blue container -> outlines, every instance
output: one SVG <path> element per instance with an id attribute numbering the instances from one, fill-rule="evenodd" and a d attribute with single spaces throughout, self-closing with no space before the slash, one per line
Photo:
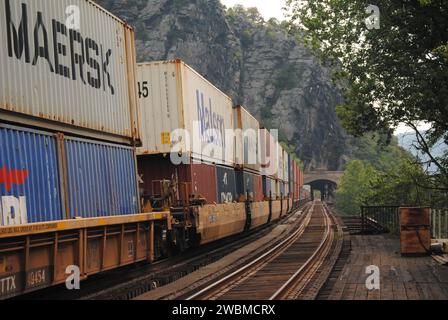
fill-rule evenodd
<path id="1" fill-rule="evenodd" d="M 67 175 L 69 218 L 79 217 L 86 218 L 106 216 L 135 214 L 139 212 L 139 208 L 135 152 L 132 148 L 119 145 L 110 144 L 89 140 L 73 138 L 65 138 L 65 144 Z"/>
<path id="2" fill-rule="evenodd" d="M 280 187 L 280 196 L 286 196 L 285 191 L 285 182 L 281 181 L 279 181 Z"/>
<path id="3" fill-rule="evenodd" d="M 216 170 L 217 196 L 218 203 L 230 203 L 238 201 L 238 195 L 236 187 L 236 176 L 235 169 L 222 166 L 216 166 Z"/>
<path id="4" fill-rule="evenodd" d="M 34 130 L 0 124 L 0 225 L 5 226 L 59 220 L 66 218 L 63 212 L 63 200 L 61 190 L 57 146 L 57 141 L 54 135 Z"/>
<path id="5" fill-rule="evenodd" d="M 263 193 L 265 198 L 268 198 L 270 196 L 271 188 L 271 178 L 270 178 L 266 176 L 262 176 Z"/>

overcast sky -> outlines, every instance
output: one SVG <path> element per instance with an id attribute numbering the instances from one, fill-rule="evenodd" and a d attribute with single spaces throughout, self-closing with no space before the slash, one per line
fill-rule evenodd
<path id="1" fill-rule="evenodd" d="M 285 1 L 283 0 L 221 0 L 222 3 L 228 7 L 232 7 L 236 4 L 240 4 L 246 7 L 257 7 L 262 16 L 267 20 L 273 17 L 279 20 L 284 20 L 282 9 L 283 5 L 284 7 Z"/>

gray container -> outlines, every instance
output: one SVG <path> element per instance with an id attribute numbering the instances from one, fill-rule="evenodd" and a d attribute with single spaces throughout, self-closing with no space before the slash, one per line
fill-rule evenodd
<path id="1" fill-rule="evenodd" d="M 235 171 L 233 168 L 222 166 L 216 166 L 217 197 L 218 203 L 229 203 L 238 201 L 238 195 L 236 185 L 236 176 Z"/>

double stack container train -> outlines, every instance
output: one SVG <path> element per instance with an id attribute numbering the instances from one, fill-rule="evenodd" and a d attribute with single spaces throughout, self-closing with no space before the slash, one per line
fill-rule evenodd
<path id="1" fill-rule="evenodd" d="M 144 207 L 154 211 L 170 210 L 174 219 L 169 243 L 175 243 L 179 250 L 196 245 L 203 244 L 251 230 L 276 220 L 295 206 L 292 195 L 289 190 L 291 158 L 278 141 L 267 129 L 261 129 L 257 120 L 242 106 L 234 106 L 231 99 L 181 60 L 172 60 L 142 63 L 138 64 L 137 71 L 138 86 L 140 93 L 140 115 L 142 119 L 142 146 L 138 148 L 138 168 L 140 176 L 140 193 L 144 201 Z"/>
<path id="2" fill-rule="evenodd" d="M 68 266 L 78 267 L 82 280 L 93 274 L 142 261 L 151 262 L 167 253 L 211 242 L 256 228 L 276 220 L 299 204 L 303 173 L 291 156 L 287 154 L 267 129 L 261 129 L 257 120 L 241 106 L 234 107 L 232 100 L 180 60 L 137 64 L 133 28 L 89 0 L 60 0 L 55 3 L 44 0 L 6 0 L 0 7 L 1 38 L 6 42 L 0 50 L 0 122 L 0 282 L 0 298 L 6 298 L 64 283 L 68 276 L 66 270 Z M 69 28 L 66 24 L 66 9 L 75 5 L 80 11 L 80 28 Z"/>

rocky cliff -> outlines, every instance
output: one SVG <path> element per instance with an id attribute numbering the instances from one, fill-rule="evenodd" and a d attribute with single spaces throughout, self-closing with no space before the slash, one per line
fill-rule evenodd
<path id="1" fill-rule="evenodd" d="M 98 0 L 97 2 L 136 28 L 138 61 L 147 61 L 180 58 L 197 70 L 218 87 L 232 97 L 236 103 L 242 104 L 254 114 L 265 127 L 272 128 L 280 128 L 281 138 L 295 148 L 298 155 L 305 163 L 307 169 L 315 169 L 340 170 L 349 156 L 349 148 L 345 134 L 339 123 L 335 113 L 335 106 L 341 102 L 341 93 L 332 86 L 328 73 L 317 61 L 307 49 L 300 45 L 296 39 L 290 36 L 278 22 L 274 21 L 265 22 L 255 11 L 236 8 L 226 11 L 218 0 Z"/>

